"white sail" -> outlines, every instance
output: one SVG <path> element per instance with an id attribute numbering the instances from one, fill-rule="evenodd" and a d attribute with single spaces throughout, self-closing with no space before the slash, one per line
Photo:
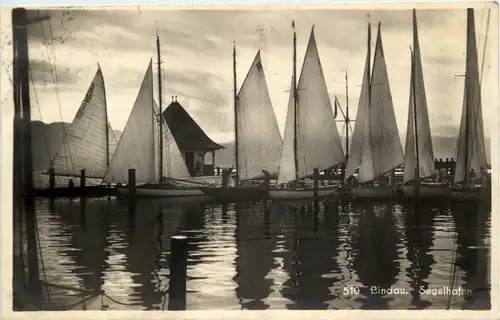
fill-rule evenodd
<path id="1" fill-rule="evenodd" d="M 263 68 L 259 49 L 237 96 L 237 117 L 238 135 L 237 139 L 238 143 L 238 174 L 240 180 L 254 179 L 262 176 L 262 169 L 267 170 L 270 174 L 274 175 L 278 174 L 278 169 L 282 144 L 282 141 L 277 121 L 274 113 Z"/>
<path id="2" fill-rule="evenodd" d="M 156 101 L 154 101 L 154 108 L 157 121 L 155 121 L 155 146 L 159 146 L 160 128 L 159 121 L 163 121 L 163 126 L 162 130 L 163 134 L 163 176 L 177 179 L 184 178 L 190 178 L 190 175 L 180 150 L 163 116 L 160 116 L 160 110 Z M 155 164 L 157 174 L 159 174 L 160 153 L 158 148 L 156 153 Z"/>
<path id="3" fill-rule="evenodd" d="M 88 89 L 80 107 L 72 122 L 64 136 L 62 144 L 52 161 L 51 167 L 54 169 L 56 175 L 79 176 L 82 169 L 86 169 L 86 176 L 93 178 L 103 178 L 106 172 L 108 165 L 108 161 L 112 155 L 111 145 L 116 143 L 111 127 L 107 119 L 107 112 L 104 79 L 99 65 L 98 69 Z"/>
<path id="4" fill-rule="evenodd" d="M 139 92 L 113 156 L 109 167 L 103 182 L 122 183 L 128 183 L 128 169 L 136 169 L 136 183 L 158 182 L 158 176 L 155 163 L 156 154 L 158 153 L 154 143 L 154 129 L 156 122 L 153 106 L 153 84 L 152 61 L 150 62 Z"/>
<path id="5" fill-rule="evenodd" d="M 368 127 L 367 133 L 370 139 L 364 139 L 363 144 L 369 141 L 371 155 L 366 157 L 363 154 L 358 177 L 358 181 L 362 183 L 371 181 L 378 177 L 403 164 L 404 160 L 403 151 L 397 126 L 389 83 L 382 42 L 380 23 L 379 25 L 370 88 L 370 98 L 369 113 L 367 117 Z M 363 150 L 367 149 L 364 145 Z"/>
<path id="6" fill-rule="evenodd" d="M 406 139 L 403 183 L 416 179 L 415 175 L 416 161 L 415 124 L 415 116 L 417 121 L 419 160 L 419 178 L 426 178 L 435 174 L 432 138 L 429 121 L 428 111 L 423 74 L 419 43 L 415 9 L 413 15 L 413 29 L 414 57 L 412 62 L 413 66 L 410 84 L 410 98 Z M 413 94 L 413 80 L 415 88 L 415 94 Z M 416 108 L 416 115 L 414 111 Z"/>
<path id="7" fill-rule="evenodd" d="M 320 60 L 315 38 L 313 26 L 306 52 L 297 88 L 297 118 L 298 122 L 296 127 L 297 141 L 298 175 L 299 179 L 312 175 L 315 168 L 321 171 L 337 165 L 345 160 L 341 141 L 336 124 L 329 95 Z"/>
<path id="8" fill-rule="evenodd" d="M 280 159 L 279 169 L 279 173 L 277 181 L 278 184 L 282 184 L 291 181 L 295 180 L 296 176 L 295 156 L 294 149 L 294 125 L 295 121 L 294 116 L 294 106 L 293 91 L 294 82 L 293 84 L 293 77 L 290 87 L 290 92 L 285 126 L 284 135 Z"/>
<path id="9" fill-rule="evenodd" d="M 365 164 L 371 157 L 371 152 L 368 132 L 369 128 L 368 126 L 367 117 L 369 114 L 369 99 L 370 77 L 370 52 L 368 49 L 365 65 L 359 101 L 354 129 L 351 142 L 351 145 L 345 177 L 346 180 L 352 176 L 358 168 L 362 162 L 363 153 L 365 156 Z"/>
<path id="10" fill-rule="evenodd" d="M 467 36 L 466 67 L 464 97 L 461 122 L 457 146 L 456 165 L 455 182 L 462 182 L 466 180 L 466 174 L 473 169 L 477 177 L 482 177 L 481 168 L 486 169 L 487 165 L 484 137 L 481 100 L 481 91 L 479 79 L 478 59 L 475 34 L 474 13 L 473 9 L 468 9 L 467 14 Z"/>

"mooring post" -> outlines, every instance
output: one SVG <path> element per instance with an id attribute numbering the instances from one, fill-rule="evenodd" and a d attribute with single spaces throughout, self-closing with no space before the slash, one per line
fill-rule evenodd
<path id="1" fill-rule="evenodd" d="M 318 197 L 318 193 L 319 183 L 318 184 L 319 176 L 319 172 L 318 168 L 314 168 L 313 174 L 314 190 L 314 198 L 316 198 Z"/>
<path id="2" fill-rule="evenodd" d="M 187 270 L 187 258 L 188 254 L 187 241 L 187 236 L 172 236 L 171 239 L 170 274 L 169 291 L 169 301 L 168 310 L 186 310 Z"/>
<path id="3" fill-rule="evenodd" d="M 129 192 L 131 199 L 135 199 L 136 193 L 136 169 L 128 169 L 128 186 Z"/>
<path id="4" fill-rule="evenodd" d="M 51 194 L 51 196 L 53 196 L 55 187 L 55 170 L 54 168 L 50 168 L 49 171 L 49 190 Z"/>
<path id="5" fill-rule="evenodd" d="M 85 169 L 82 169 L 80 173 L 80 188 L 84 189 L 86 185 L 86 173 Z"/>
<path id="6" fill-rule="evenodd" d="M 314 187 L 314 191 L 313 210 L 313 211 L 316 216 L 319 212 L 318 190 L 319 188 L 319 181 L 318 181 L 320 177 L 319 174 L 319 170 L 320 169 L 316 168 L 313 170 L 313 174 L 314 180 L 313 179 Z"/>

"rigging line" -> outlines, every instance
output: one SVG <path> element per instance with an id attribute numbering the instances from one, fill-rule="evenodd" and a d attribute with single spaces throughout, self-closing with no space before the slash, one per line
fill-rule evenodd
<path id="1" fill-rule="evenodd" d="M 56 93 L 56 97 L 59 111 L 61 120 L 63 122 L 62 127 L 63 132 L 64 136 L 62 144 L 66 146 L 69 157 L 70 163 L 72 169 L 74 174 L 76 175 L 75 168 L 71 154 L 71 149 L 68 142 L 67 131 L 64 122 L 61 103 L 60 98 L 60 93 L 58 83 L 57 69 L 56 64 L 56 59 L 54 51 L 54 45 L 51 20 L 49 18 L 49 42 L 51 47 L 51 51 L 47 46 L 47 50 L 49 54 L 49 63 L 51 67 L 51 72 L 53 80 L 55 93 Z M 53 60 L 51 64 L 50 57 L 51 52 Z M 41 30 L 44 30 L 43 26 Z"/>
<path id="2" fill-rule="evenodd" d="M 43 123 L 43 119 L 36 88 L 33 77 L 33 72 L 31 67 L 29 63 L 28 65 L 30 78 L 34 93 L 35 101 L 39 112 L 40 120 L 41 121 L 43 125 L 42 126 L 43 135 L 45 140 L 45 144 L 47 148 L 47 154 L 49 164 L 52 160 L 52 157 L 50 153 L 49 143 L 45 125 Z"/>

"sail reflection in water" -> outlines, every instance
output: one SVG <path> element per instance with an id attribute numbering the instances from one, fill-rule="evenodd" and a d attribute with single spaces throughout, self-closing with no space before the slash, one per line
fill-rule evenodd
<path id="1" fill-rule="evenodd" d="M 169 301 L 165 297 L 169 281 L 170 239 L 175 233 L 185 235 L 189 238 L 187 310 L 220 309 L 403 309 L 489 308 L 489 257 L 490 209 L 474 205 L 447 206 L 442 204 L 356 203 L 337 203 L 331 200 L 319 202 L 316 207 L 312 201 L 216 205 L 188 201 L 176 203 L 161 199 L 138 201 L 134 211 L 130 213 L 128 203 L 114 199 L 88 200 L 83 203 L 76 200 L 59 200 L 51 207 L 47 201 L 38 201 L 38 219 L 43 265 L 42 275 L 50 283 L 93 291 L 103 290 L 107 295 L 101 302 L 88 305 L 87 309 L 106 309 L 155 310 L 165 308 Z M 436 289 L 445 287 L 474 290 L 472 297 L 422 294 L 422 289 Z M 60 310 L 75 293 L 66 288 L 51 293 L 51 308 Z M 376 295 L 372 288 L 405 290 L 406 294 Z M 359 288 L 359 294 L 346 294 L 345 288 Z"/>

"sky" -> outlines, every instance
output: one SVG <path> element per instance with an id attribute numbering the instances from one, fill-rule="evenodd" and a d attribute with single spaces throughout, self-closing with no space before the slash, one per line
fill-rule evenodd
<path id="1" fill-rule="evenodd" d="M 33 83 L 32 98 L 34 120 L 71 122 L 97 69 L 97 62 L 101 67 L 105 81 L 109 118 L 113 129 L 123 130 L 150 59 L 156 62 L 156 31 L 161 41 L 163 92 L 164 108 L 176 94 L 177 99 L 211 138 L 220 143 L 233 140 L 232 69 L 232 45 L 236 42 L 238 87 L 244 79 L 256 53 L 260 49 L 271 98 L 280 129 L 283 134 L 292 68 L 292 20 L 295 20 L 297 35 L 297 64 L 299 73 L 312 25 L 314 25 L 317 44 L 324 73 L 332 100 L 337 96 L 342 106 L 346 104 L 345 72 L 348 72 L 350 115 L 355 118 L 367 48 L 367 22 L 372 22 L 372 55 L 374 51 L 378 21 L 381 22 L 382 37 L 396 117 L 402 142 L 406 133 L 410 80 L 410 47 L 412 40 L 411 8 L 399 9 L 386 5 L 391 10 L 369 9 L 306 9 L 294 10 L 287 7 L 278 9 L 262 6 L 251 9 L 159 9 L 145 8 L 84 10 L 79 9 L 31 11 L 32 16 L 47 14 L 51 20 L 29 26 L 29 52 Z M 443 136 L 454 136 L 458 133 L 464 90 L 466 31 L 466 11 L 464 7 L 455 9 L 417 10 L 419 36 L 432 134 Z M 485 135 L 489 136 L 498 114 L 498 27 L 498 10 L 492 10 L 485 57 L 482 94 Z M 478 49 L 481 67 L 485 38 L 487 9 L 481 6 L 475 12 Z M 57 76 L 57 91 L 53 78 L 53 71 Z M 343 135 L 343 124 L 339 124 L 339 132 Z M 157 86 L 155 73 L 155 96 L 157 100 Z"/>

